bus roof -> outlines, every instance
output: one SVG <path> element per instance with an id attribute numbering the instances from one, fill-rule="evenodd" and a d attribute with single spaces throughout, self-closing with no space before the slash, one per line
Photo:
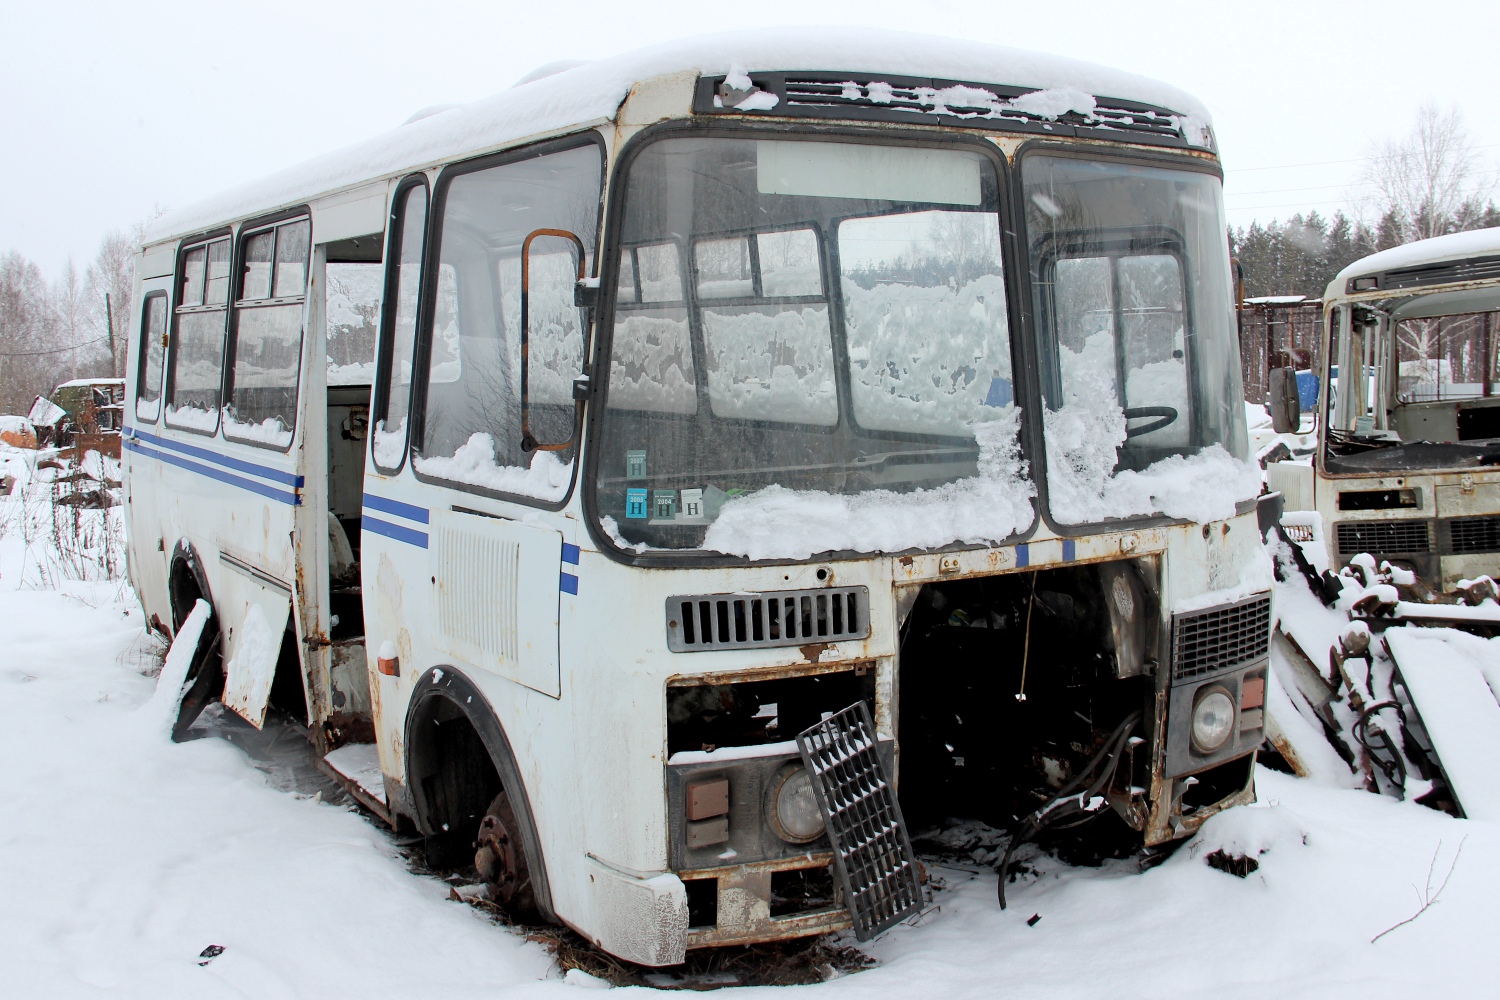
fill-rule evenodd
<path id="1" fill-rule="evenodd" d="M 1490 228 L 1449 234 L 1409 243 L 1372 254 L 1348 265 L 1338 273 L 1328 286 L 1325 298 L 1344 295 L 1350 279 L 1445 262 L 1500 255 L 1500 228 Z M 1447 280 L 1464 280 L 1464 275 L 1454 275 Z M 1446 277 L 1434 273 L 1433 278 Z"/>
<path id="2" fill-rule="evenodd" d="M 1138 75 L 1052 55 L 935 36 L 868 29 L 826 28 L 781 28 L 717 34 L 671 42 L 579 65 L 523 83 L 486 99 L 420 116 L 382 135 L 318 157 L 164 215 L 147 227 L 144 244 L 151 245 L 316 199 L 369 182 L 400 175 L 445 161 L 612 120 L 634 83 L 687 70 L 707 74 L 792 70 L 886 74 L 982 82 L 1043 90 L 1067 89 L 1162 107 L 1209 124 L 1209 114 L 1199 101 L 1174 87 Z"/>

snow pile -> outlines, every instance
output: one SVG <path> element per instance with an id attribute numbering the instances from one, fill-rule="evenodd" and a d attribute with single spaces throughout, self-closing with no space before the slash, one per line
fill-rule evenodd
<path id="1" fill-rule="evenodd" d="M 290 445 L 293 437 L 293 429 L 285 425 L 279 416 L 271 416 L 258 423 L 245 422 L 238 419 L 232 406 L 225 406 L 223 410 L 224 428 L 224 436 L 228 439 L 238 440 L 284 448 Z"/>
<path id="2" fill-rule="evenodd" d="M 398 424 L 392 429 L 387 429 L 386 420 L 376 421 L 374 428 L 374 445 L 373 450 L 375 462 L 383 468 L 392 469 L 400 467 L 404 457 L 406 441 L 406 426 L 407 416 L 403 414 Z"/>
<path id="3" fill-rule="evenodd" d="M 1114 378 L 1113 340 L 1106 331 L 1088 337 L 1079 353 L 1061 345 L 1059 350 L 1065 395 L 1064 406 L 1044 413 L 1049 503 L 1052 515 L 1062 523 L 1079 524 L 1154 513 L 1197 521 L 1211 521 L 1233 516 L 1238 502 L 1258 496 L 1262 486 L 1262 472 L 1256 465 L 1237 459 L 1217 443 L 1189 456 L 1173 455 L 1142 470 L 1114 471 L 1120 446 L 1126 442 L 1127 429 Z M 1186 420 L 1185 402 L 1176 419 Z"/>
<path id="4" fill-rule="evenodd" d="M 807 306 L 802 308 L 754 307 L 739 310 L 705 309 L 701 312 L 708 349 L 708 380 L 712 410 L 716 416 L 834 426 L 838 419 L 828 307 Z"/>
<path id="5" fill-rule="evenodd" d="M 816 552 L 844 550 L 897 552 L 917 548 L 937 548 L 956 542 L 980 544 L 997 542 L 1027 527 L 1032 522 L 1035 491 L 1017 443 L 1020 412 L 1013 404 L 998 410 L 995 419 L 972 428 L 980 448 L 978 476 L 904 494 L 880 489 L 848 495 L 794 490 L 774 485 L 726 503 L 706 534 L 702 548 L 756 559 L 806 558 Z"/>
<path id="6" fill-rule="evenodd" d="M 213 409 L 191 406 L 178 407 L 168 406 L 166 410 L 167 425 L 209 433 L 215 432 L 218 422 L 218 413 Z"/>
<path id="7" fill-rule="evenodd" d="M 415 457 L 414 469 L 423 474 L 452 481 L 551 502 L 560 501 L 567 493 L 572 478 L 573 462 L 563 463 L 553 452 L 539 451 L 534 453 L 529 467 L 501 466 L 497 463 L 494 437 L 486 432 L 476 432 L 450 457 Z"/>

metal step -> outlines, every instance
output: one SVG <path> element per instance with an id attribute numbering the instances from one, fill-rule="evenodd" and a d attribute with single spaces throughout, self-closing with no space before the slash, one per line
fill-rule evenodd
<path id="1" fill-rule="evenodd" d="M 796 740 L 824 817 L 834 852 L 834 862 L 858 941 L 866 941 L 905 918 L 919 912 L 924 901 L 917 866 L 892 784 L 880 760 L 876 731 L 865 705 L 861 700 L 800 733 Z"/>
<path id="2" fill-rule="evenodd" d="M 390 823 L 389 808 L 386 799 L 383 773 L 380 765 L 377 746 L 373 743 L 350 743 L 329 752 L 318 762 L 321 769 L 346 789 L 352 795 L 386 822 Z"/>

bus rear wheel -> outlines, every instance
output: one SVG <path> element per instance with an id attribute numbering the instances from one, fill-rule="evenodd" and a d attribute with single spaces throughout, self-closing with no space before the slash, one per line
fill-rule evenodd
<path id="1" fill-rule="evenodd" d="M 489 805 L 480 823 L 476 842 L 475 865 L 488 887 L 491 900 L 520 922 L 534 922 L 539 919 L 531 878 L 519 832 L 520 827 L 506 792 L 501 791 Z"/>

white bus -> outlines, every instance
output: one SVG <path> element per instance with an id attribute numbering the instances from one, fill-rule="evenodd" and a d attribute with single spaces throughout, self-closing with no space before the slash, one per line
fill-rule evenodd
<path id="1" fill-rule="evenodd" d="M 1206 111 L 1177 89 L 1094 66 L 961 42 L 864 31 L 723 36 L 545 73 L 479 104 L 418 115 L 393 132 L 163 218 L 142 246 L 125 431 L 130 574 L 150 621 L 171 635 L 200 597 L 213 607 L 179 726 L 214 698 L 259 726 L 273 702 L 307 720 L 318 757 L 374 814 L 421 835 L 433 867 L 477 869 L 494 899 L 522 917 L 564 923 L 612 953 L 648 966 L 681 962 L 685 949 L 793 938 L 852 926 L 864 937 L 911 910 L 908 830 L 919 838 L 958 818 L 1029 836 L 1092 837 L 1108 851 L 1169 843 L 1223 808 L 1252 800 L 1271 618 L 1271 570 L 1256 529 L 1260 471 L 1248 461 L 1219 167 Z M 856 738 L 871 838 L 889 837 L 885 869 L 860 871 L 833 774 L 807 772 L 798 735 L 864 712 L 873 728 Z"/>
<path id="2" fill-rule="evenodd" d="M 1331 389 L 1322 402 L 1317 455 L 1312 466 L 1281 463 L 1271 468 L 1272 483 L 1287 495 L 1287 509 L 1319 511 L 1335 567 L 1361 553 L 1408 566 L 1432 586 L 1448 591 L 1484 576 L 1500 576 L 1500 271 L 1500 228 L 1435 237 L 1379 252 L 1345 267 L 1328 286 L 1324 299 L 1327 344 L 1324 381 Z"/>

